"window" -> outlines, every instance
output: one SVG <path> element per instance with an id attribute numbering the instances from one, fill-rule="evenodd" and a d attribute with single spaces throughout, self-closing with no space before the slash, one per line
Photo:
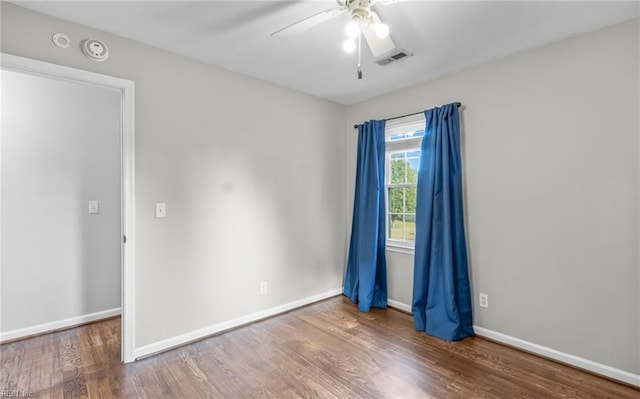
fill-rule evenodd
<path id="1" fill-rule="evenodd" d="M 386 152 L 385 171 L 387 232 L 386 237 L 388 247 L 397 247 L 412 248 L 415 241 L 415 223 L 417 180 L 420 158 L 420 148 L 424 131 L 425 121 L 423 115 L 417 115 L 388 122 L 385 130 Z"/>

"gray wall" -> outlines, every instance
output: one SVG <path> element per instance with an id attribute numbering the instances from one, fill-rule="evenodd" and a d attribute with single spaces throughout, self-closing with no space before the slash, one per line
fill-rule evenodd
<path id="1" fill-rule="evenodd" d="M 40 14 L 2 2 L 2 51 L 8 53 L 110 75 L 135 81 L 136 187 L 137 246 L 136 263 L 136 348 L 142 346 L 341 287 L 346 243 L 344 221 L 346 217 L 344 128 L 345 110 L 343 106 L 199 62 L 129 40 Z M 103 63 L 92 62 L 83 56 L 78 47 L 80 40 L 93 37 L 104 40 L 110 49 L 110 59 Z M 62 50 L 51 45 L 51 34 L 64 31 L 74 42 L 73 48 Z M 154 219 L 154 202 L 166 202 L 168 218 Z M 261 281 L 268 281 L 268 293 L 262 296 L 259 292 Z"/>
<path id="2" fill-rule="evenodd" d="M 121 104 L 119 92 L 107 89 L 2 70 L 2 85 L 1 188 L 2 192 L 1 261 L 1 329 L 3 333 L 120 307 L 120 120 Z M 100 214 L 88 214 L 89 200 L 100 200 Z"/>
<path id="3" fill-rule="evenodd" d="M 136 203 L 138 234 L 137 273 L 137 347 L 341 286 L 347 239 L 344 223 L 350 224 L 356 145 L 352 123 L 420 110 L 453 101 L 463 101 L 463 147 L 465 167 L 468 233 L 474 301 L 479 291 L 490 294 L 490 308 L 474 311 L 477 325 L 635 373 L 639 372 L 638 188 L 638 20 L 537 49 L 366 102 L 345 108 L 338 105 L 133 42 L 2 3 L 2 51 L 136 81 Z M 50 45 L 51 33 L 63 31 L 77 41 L 89 37 L 104 39 L 111 48 L 111 60 L 99 65 L 84 58 L 76 47 L 63 51 Z M 389 254 L 390 297 L 404 303 L 411 302 L 411 256 Z M 169 218 L 153 219 L 153 202 L 167 201 Z M 269 295 L 259 296 L 259 281 L 269 280 Z"/>
<path id="4" fill-rule="evenodd" d="M 352 205 L 357 136 L 351 125 L 370 119 L 400 115 L 455 101 L 462 101 L 463 143 L 467 232 L 476 325 L 634 373 L 640 373 L 639 220 L 639 129 L 638 112 L 639 106 L 638 19 L 533 50 L 349 107 L 347 111 L 347 205 Z M 413 256 L 388 252 L 389 298 L 411 304 Z M 477 306 L 478 292 L 488 293 L 490 308 L 482 309 Z"/>

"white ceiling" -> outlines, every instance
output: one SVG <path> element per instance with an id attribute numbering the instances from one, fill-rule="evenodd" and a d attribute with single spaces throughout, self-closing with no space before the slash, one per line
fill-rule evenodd
<path id="1" fill-rule="evenodd" d="M 390 5 L 377 4 L 375 8 L 383 21 L 390 26 L 392 37 L 397 46 L 413 53 L 413 57 L 382 67 L 375 64 L 368 48 L 363 51 L 363 80 L 356 79 L 356 55 L 343 53 L 344 27 L 348 18 L 345 14 L 287 40 L 274 39 L 269 35 L 274 31 L 317 12 L 336 6 L 336 1 L 235 1 L 64 2 L 60 1 L 32 2 L 16 2 L 18 5 L 139 41 L 147 44 L 344 104 L 351 104 L 526 49 L 590 31 L 638 16 L 640 5 L 638 1 L 612 2 L 579 1 L 559 2 L 520 1 L 500 2 L 474 1 L 405 1 Z"/>

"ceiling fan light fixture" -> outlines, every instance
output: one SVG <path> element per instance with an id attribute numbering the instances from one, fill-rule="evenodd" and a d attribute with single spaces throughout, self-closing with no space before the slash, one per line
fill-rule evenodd
<path id="1" fill-rule="evenodd" d="M 352 40 L 356 38 L 359 34 L 360 30 L 360 25 L 357 21 L 353 20 L 352 20 L 347 23 L 347 24 L 345 28 L 345 32 L 348 38 Z"/>
<path id="2" fill-rule="evenodd" d="M 355 40 L 351 39 L 348 39 L 344 41 L 343 46 L 343 50 L 347 53 L 353 53 L 356 49 L 356 44 Z"/>
<path id="3" fill-rule="evenodd" d="M 389 36 L 389 29 L 388 25 L 385 24 L 380 22 L 378 22 L 373 25 L 373 28 L 376 34 L 379 38 L 383 39 Z"/>

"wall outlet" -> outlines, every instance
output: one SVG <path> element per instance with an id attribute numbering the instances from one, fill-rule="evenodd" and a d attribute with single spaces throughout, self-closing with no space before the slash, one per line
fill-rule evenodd
<path id="1" fill-rule="evenodd" d="M 488 294 L 480 293 L 479 296 L 479 306 L 484 308 L 488 308 L 489 307 L 488 298 Z"/>
<path id="2" fill-rule="evenodd" d="M 260 283 L 260 293 L 262 294 L 266 294 L 267 292 L 267 283 L 268 282 L 264 281 Z"/>

